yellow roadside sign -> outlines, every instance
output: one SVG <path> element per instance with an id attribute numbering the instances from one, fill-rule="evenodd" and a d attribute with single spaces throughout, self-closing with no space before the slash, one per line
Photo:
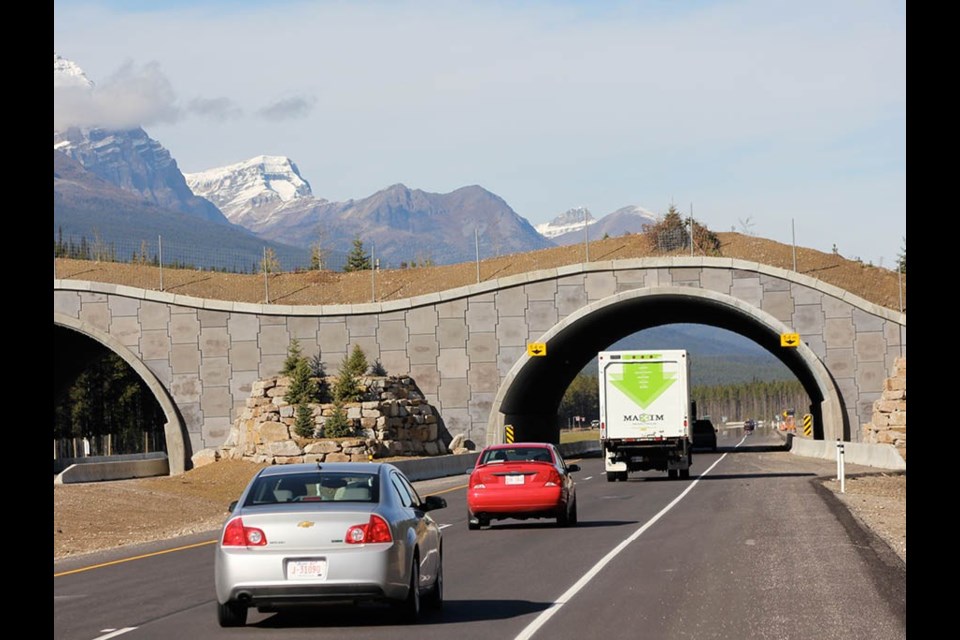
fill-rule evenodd
<path id="1" fill-rule="evenodd" d="M 546 343 L 541 343 L 537 342 L 535 343 L 527 343 L 527 354 L 531 356 L 546 356 Z"/>
<path id="2" fill-rule="evenodd" d="M 780 335 L 781 341 L 781 347 L 797 347 L 800 343 L 800 337 L 798 333 L 784 333 Z"/>

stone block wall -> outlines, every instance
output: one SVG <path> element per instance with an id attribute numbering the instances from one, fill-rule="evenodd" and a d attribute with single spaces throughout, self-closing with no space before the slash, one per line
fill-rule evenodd
<path id="1" fill-rule="evenodd" d="M 339 438 L 321 438 L 325 421 L 333 414 L 334 404 L 311 404 L 315 425 L 314 438 L 299 437 L 295 431 L 296 407 L 285 400 L 291 380 L 288 376 L 275 376 L 255 382 L 241 414 L 235 421 L 226 442 L 215 449 L 206 449 L 194 455 L 192 461 L 197 466 L 223 459 L 242 459 L 260 463 L 283 464 L 304 462 L 365 461 L 376 458 L 406 456 L 430 456 L 447 454 L 450 439 L 441 424 L 438 413 L 425 399 L 412 379 L 407 376 L 367 376 L 360 382 L 364 400 L 345 404 L 348 420 L 352 422 L 356 436 Z"/>
<path id="2" fill-rule="evenodd" d="M 871 421 L 863 426 L 863 441 L 870 443 L 886 443 L 893 444 L 905 460 L 906 456 L 906 357 L 896 359 L 890 375 L 885 381 L 881 397 L 873 403 L 873 411 Z"/>

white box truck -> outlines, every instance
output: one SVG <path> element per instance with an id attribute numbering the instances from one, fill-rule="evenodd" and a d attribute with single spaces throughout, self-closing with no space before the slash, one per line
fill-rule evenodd
<path id="1" fill-rule="evenodd" d="M 598 353 L 599 375 L 600 441 L 604 457 L 607 481 L 627 480 L 629 472 L 652 470 L 667 471 L 669 478 L 689 478 L 692 459 L 692 441 L 691 430 L 695 412 L 690 395 L 689 357 L 685 350 L 633 350 L 629 351 L 606 351 Z"/>

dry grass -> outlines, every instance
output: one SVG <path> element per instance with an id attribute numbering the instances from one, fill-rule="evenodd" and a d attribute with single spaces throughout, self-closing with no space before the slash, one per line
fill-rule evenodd
<path id="1" fill-rule="evenodd" d="M 269 302 L 274 304 L 297 305 L 352 304 L 396 300 L 477 284 L 477 262 L 450 265 L 379 271 L 374 279 L 369 271 L 348 273 L 324 271 L 293 272 L 272 274 L 265 286 L 263 275 L 230 274 L 186 269 L 162 269 L 163 290 L 192 297 L 255 303 Z M 850 260 L 840 255 L 787 245 L 751 236 L 729 232 L 719 234 L 721 256 L 792 270 L 796 256 L 796 272 L 836 286 L 868 301 L 893 310 L 901 309 L 901 281 L 895 271 Z M 56 278 L 122 284 L 150 290 L 161 289 L 161 270 L 152 266 L 59 259 L 55 263 Z M 582 263 L 587 255 L 583 245 L 572 245 L 484 260 L 479 263 L 480 281 L 484 282 L 532 271 Z M 590 242 L 589 257 L 591 262 L 659 256 L 643 235 L 635 234 Z M 907 308 L 905 275 L 902 282 L 903 309 Z M 690 255 L 685 252 L 674 252 L 679 256 Z"/>

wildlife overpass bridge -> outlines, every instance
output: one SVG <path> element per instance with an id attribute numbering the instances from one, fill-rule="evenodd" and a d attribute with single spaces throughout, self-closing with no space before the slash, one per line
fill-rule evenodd
<path id="1" fill-rule="evenodd" d="M 165 430 L 171 475 L 185 471 L 194 452 L 224 443 L 256 380 L 279 373 L 294 338 L 307 356 L 319 352 L 331 373 L 356 344 L 392 374 L 408 373 L 440 415 L 441 425 L 451 437 L 460 433 L 479 445 L 502 440 L 504 424 L 514 425 L 516 439 L 558 441 L 557 409 L 568 384 L 599 351 L 637 331 L 664 324 L 697 323 L 722 328 L 749 338 L 780 359 L 800 381 L 810 399 L 816 439 L 858 441 L 896 357 L 906 355 L 906 315 L 866 301 L 836 287 L 792 271 L 729 258 L 634 258 L 581 264 L 532 272 L 399 301 L 348 305 L 297 306 L 243 303 L 195 298 L 119 285 L 73 280 L 54 280 L 55 385 L 69 385 L 91 356 L 105 347 L 122 357 L 146 381 L 166 415 Z M 529 356 L 527 344 L 545 343 L 546 355 Z M 781 347 L 782 334 L 799 334 L 797 346 Z"/>

